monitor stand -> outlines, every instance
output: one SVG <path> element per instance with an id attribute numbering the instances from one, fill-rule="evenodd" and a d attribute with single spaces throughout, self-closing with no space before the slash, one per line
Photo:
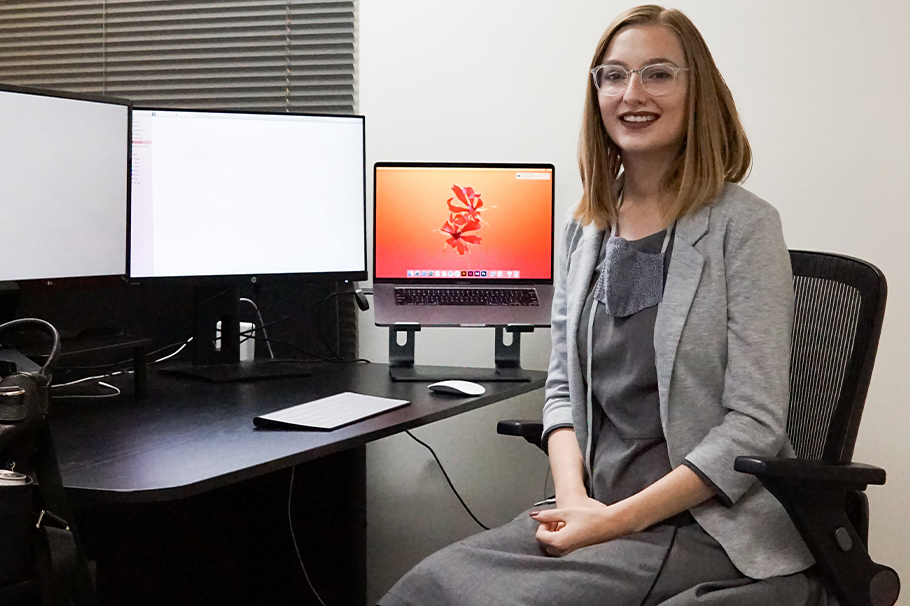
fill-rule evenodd
<path id="1" fill-rule="evenodd" d="M 177 364 L 160 369 L 161 373 L 214 383 L 238 382 L 311 376 L 313 363 L 300 360 L 266 360 L 240 361 L 240 329 L 239 314 L 240 298 L 238 285 L 221 286 L 198 286 L 194 288 L 192 363 Z M 220 349 L 215 349 L 216 325 L 221 322 Z"/>
<path id="2" fill-rule="evenodd" d="M 495 326 L 495 368 L 418 367 L 414 366 L 414 357 L 416 333 L 422 329 L 418 323 L 397 323 L 389 329 L 389 372 L 391 380 L 399 382 L 434 382 L 454 379 L 479 382 L 527 382 L 531 380 L 520 365 L 520 333 L 533 332 L 535 326 L 523 324 L 512 324 L 505 326 Z M 512 334 L 512 343 L 507 345 L 504 340 L 506 331 Z M 398 344 L 398 333 L 403 333 L 407 336 L 404 344 Z"/>

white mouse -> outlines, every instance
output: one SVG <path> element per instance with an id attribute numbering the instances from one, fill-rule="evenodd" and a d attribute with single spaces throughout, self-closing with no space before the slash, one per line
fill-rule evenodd
<path id="1" fill-rule="evenodd" d="M 478 396 L 485 393 L 485 388 L 478 384 L 472 382 L 460 380 L 447 380 L 428 385 L 428 389 L 437 393 L 441 393 L 465 396 Z"/>

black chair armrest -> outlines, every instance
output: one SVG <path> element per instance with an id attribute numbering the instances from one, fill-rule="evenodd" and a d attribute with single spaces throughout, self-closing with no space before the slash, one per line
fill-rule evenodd
<path id="1" fill-rule="evenodd" d="M 865 546 L 865 537 L 860 534 L 849 519 L 846 510 L 848 495 L 871 484 L 884 484 L 885 470 L 864 464 L 833 464 L 810 460 L 752 457 L 746 456 L 735 459 L 734 468 L 738 471 L 755 475 L 785 508 L 815 559 L 826 586 L 837 598 L 841 606 L 894 606 L 900 591 L 900 582 L 895 570 L 871 561 Z"/>
<path id="2" fill-rule="evenodd" d="M 736 458 L 734 465 L 735 470 L 754 475 L 764 483 L 771 482 L 782 485 L 794 485 L 804 487 L 831 489 L 864 490 L 868 484 L 880 485 L 886 482 L 886 473 L 883 469 L 869 465 L 855 463 L 843 464 L 826 463 L 822 461 L 791 458 L 772 458 L 741 456 Z"/>
<path id="3" fill-rule="evenodd" d="M 541 443 L 542 440 L 543 426 L 542 422 L 525 420 L 500 420 L 497 425 L 497 433 L 504 435 L 517 436 L 522 437 L 528 442 L 536 446 L 542 450 L 546 451 L 545 445 Z"/>

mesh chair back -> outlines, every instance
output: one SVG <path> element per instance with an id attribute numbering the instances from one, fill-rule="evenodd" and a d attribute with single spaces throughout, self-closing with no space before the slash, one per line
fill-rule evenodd
<path id="1" fill-rule="evenodd" d="M 884 313 L 887 288 L 885 277 L 875 266 L 863 261 L 840 255 L 803 251 L 790 251 L 794 279 L 795 310 L 790 369 L 790 409 L 788 421 L 788 433 L 798 457 L 836 462 L 847 462 L 851 460 L 877 349 Z"/>

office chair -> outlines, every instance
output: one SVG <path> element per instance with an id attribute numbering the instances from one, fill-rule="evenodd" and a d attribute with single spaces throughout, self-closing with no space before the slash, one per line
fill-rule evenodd
<path id="1" fill-rule="evenodd" d="M 884 314 L 887 288 L 883 274 L 870 263 L 840 255 L 805 251 L 790 251 L 795 293 L 795 310 L 790 369 L 790 406 L 787 429 L 798 458 L 736 457 L 735 470 L 755 475 L 785 507 L 814 556 L 825 585 L 842 606 L 894 606 L 901 586 L 895 570 L 873 562 L 867 552 L 869 503 L 863 491 L 868 484 L 885 484 L 885 470 L 851 461 L 876 354 Z M 541 422 L 500 421 L 496 430 L 501 434 L 520 436 L 541 448 Z"/>

